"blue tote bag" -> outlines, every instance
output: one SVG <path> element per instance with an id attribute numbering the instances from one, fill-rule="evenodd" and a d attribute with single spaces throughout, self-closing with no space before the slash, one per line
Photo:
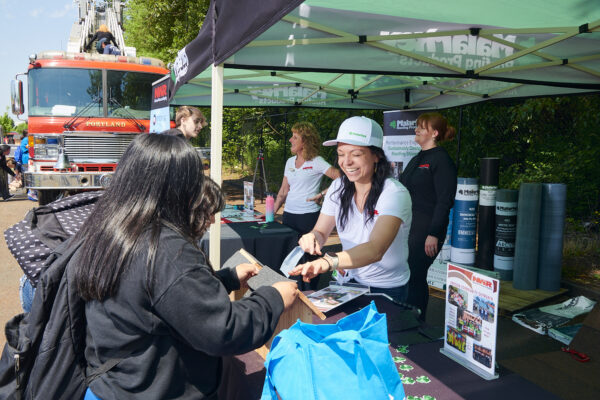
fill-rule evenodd
<path id="1" fill-rule="evenodd" d="M 292 326 L 275 337 L 265 362 L 266 374 L 261 400 L 275 400 L 279 398 L 286 400 L 327 400 L 338 398 L 346 400 L 363 399 L 402 400 L 405 396 L 402 384 L 388 347 L 387 324 L 385 315 L 378 312 L 373 301 L 370 305 L 340 320 L 335 324 L 312 325 L 298 321 Z"/>

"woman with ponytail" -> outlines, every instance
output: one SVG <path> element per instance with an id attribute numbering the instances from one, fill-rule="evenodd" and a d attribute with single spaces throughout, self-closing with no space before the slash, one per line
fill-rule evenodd
<path id="1" fill-rule="evenodd" d="M 343 173 L 341 177 L 334 181 L 327 192 L 318 220 L 312 231 L 302 236 L 299 243 L 306 253 L 322 255 L 321 249 L 335 226 L 344 250 L 337 253 L 327 253 L 322 257 L 298 266 L 291 271 L 289 275 L 302 275 L 305 282 L 324 272 L 336 270 L 361 284 L 370 286 L 371 292 L 384 293 L 401 303 L 406 301 L 408 280 L 410 274 L 408 266 L 408 235 L 412 217 L 410 196 L 406 188 L 396 180 L 389 177 L 391 168 L 382 149 L 383 141 L 383 130 L 377 123 L 369 118 L 356 116 L 345 120 L 340 126 L 336 140 L 325 141 L 324 146 L 337 146 L 338 163 Z"/>
<path id="2" fill-rule="evenodd" d="M 421 310 L 421 319 L 425 320 L 429 294 L 427 280 L 427 271 L 440 251 L 446 236 L 449 214 L 454 202 L 457 184 L 457 175 L 456 166 L 444 148 L 437 146 L 440 142 L 453 139 L 456 130 L 447 123 L 447 119 L 437 112 L 423 113 L 418 117 L 415 140 L 421 146 L 421 151 L 410 161 L 400 177 L 400 181 L 409 190 L 412 201 L 412 210 L 413 218 L 409 236 L 409 256 L 410 274 L 408 303 L 415 306 Z"/>

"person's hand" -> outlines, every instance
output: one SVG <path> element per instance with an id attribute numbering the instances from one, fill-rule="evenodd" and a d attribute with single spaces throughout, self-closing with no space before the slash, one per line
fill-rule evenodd
<path id="1" fill-rule="evenodd" d="M 314 196 L 306 199 L 307 202 L 315 202 L 319 203 L 322 202 L 325 196 L 326 195 L 322 192 L 319 192 Z"/>
<path id="2" fill-rule="evenodd" d="M 321 251 L 321 247 L 314 233 L 310 232 L 301 237 L 298 243 L 302 250 L 307 253 L 313 255 L 317 254 L 318 255 L 322 255 Z"/>
<path id="3" fill-rule="evenodd" d="M 283 299 L 284 305 L 285 310 L 289 309 L 294 302 L 298 294 L 297 286 L 296 282 L 284 281 L 280 281 L 282 282 L 277 282 L 272 285 L 279 293 Z"/>
<path id="4" fill-rule="evenodd" d="M 292 276 L 303 275 L 303 282 L 308 282 L 313 278 L 317 276 L 322 273 L 329 271 L 330 267 L 329 263 L 323 258 L 319 258 L 297 266 L 288 273 Z"/>
<path id="5" fill-rule="evenodd" d="M 425 242 L 425 252 L 428 257 L 435 257 L 438 251 L 438 238 L 434 236 L 430 235 L 428 235 Z"/>
<path id="6" fill-rule="evenodd" d="M 258 274 L 259 270 L 257 266 L 253 264 L 247 263 L 243 263 L 245 264 L 240 264 L 235 267 L 236 271 L 241 287 L 246 287 L 248 279 Z"/>

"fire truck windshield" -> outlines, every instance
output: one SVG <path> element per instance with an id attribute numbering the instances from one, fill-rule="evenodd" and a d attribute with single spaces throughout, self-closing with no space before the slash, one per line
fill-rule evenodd
<path id="1" fill-rule="evenodd" d="M 48 116 L 71 117 L 83 111 L 80 117 L 104 117 L 150 119 L 151 84 L 162 76 L 158 74 L 111 70 L 67 68 L 39 68 L 29 70 L 28 89 L 29 116 Z M 103 75 L 106 76 L 107 87 L 103 89 Z M 104 114 L 104 107 L 106 103 L 107 115 Z M 118 105 L 108 99 L 115 99 Z"/>

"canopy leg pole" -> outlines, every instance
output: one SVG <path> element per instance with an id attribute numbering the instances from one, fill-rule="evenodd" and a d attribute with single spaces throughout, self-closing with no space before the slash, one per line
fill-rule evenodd
<path id="1" fill-rule="evenodd" d="M 463 113 L 463 109 L 462 105 L 459 109 L 459 120 L 457 138 L 457 147 L 456 160 L 456 164 L 457 174 L 460 164 L 460 151 L 461 139 L 462 121 Z"/>
<path id="2" fill-rule="evenodd" d="M 210 175 L 213 180 L 220 186 L 222 185 L 222 163 L 223 109 L 223 91 L 224 69 L 223 64 L 217 66 L 213 64 L 212 69 L 212 85 L 211 108 L 211 152 Z M 209 259 L 214 269 L 219 270 L 221 265 L 220 261 L 221 223 L 221 214 L 220 212 L 215 215 L 216 223 L 211 225 L 209 235 Z"/>

